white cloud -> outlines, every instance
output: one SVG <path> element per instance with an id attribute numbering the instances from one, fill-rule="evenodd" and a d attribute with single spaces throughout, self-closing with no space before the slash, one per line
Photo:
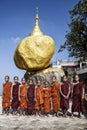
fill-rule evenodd
<path id="1" fill-rule="evenodd" d="M 21 39 L 18 35 L 17 37 L 4 38 L 0 38 L 0 44 L 9 43 L 15 43 L 15 44 L 19 42 Z"/>
<path id="2" fill-rule="evenodd" d="M 17 36 L 18 37 L 11 37 L 11 41 L 14 43 L 18 43 L 21 39 L 21 38 Z"/>

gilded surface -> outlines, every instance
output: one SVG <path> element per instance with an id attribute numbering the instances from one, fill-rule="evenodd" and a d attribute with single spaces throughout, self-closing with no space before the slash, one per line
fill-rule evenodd
<path id="1" fill-rule="evenodd" d="M 34 74 L 40 74 L 38 73 L 43 74 L 51 73 L 58 72 L 56 73 L 60 74 L 61 78 L 64 74 L 64 71 L 60 68 L 52 68 L 50 67 L 43 70 L 35 72 L 37 73 L 33 72 L 28 72 L 28 71 L 25 73 L 29 75 Z"/>
<path id="2" fill-rule="evenodd" d="M 20 42 L 17 47 L 14 55 L 14 59 L 15 63 L 18 68 L 23 69 L 30 71 L 35 71 L 44 69 L 50 65 L 50 61 L 54 53 L 55 47 L 54 42 L 51 37 L 47 36 L 43 36 L 45 35 L 41 36 L 31 36 L 27 37 Z"/>
<path id="3" fill-rule="evenodd" d="M 17 47 L 14 55 L 14 59 L 15 63 L 18 68 L 27 70 L 31 72 L 32 71 L 36 71 L 41 70 L 46 68 L 50 65 L 50 61 L 54 53 L 55 49 L 55 45 L 53 39 L 50 37 L 42 34 L 44 33 L 40 30 L 40 28 L 38 24 L 39 20 L 38 15 L 38 10 L 36 16 L 35 21 L 35 25 L 33 31 L 29 34 L 31 35 L 25 38 L 19 43 Z"/>

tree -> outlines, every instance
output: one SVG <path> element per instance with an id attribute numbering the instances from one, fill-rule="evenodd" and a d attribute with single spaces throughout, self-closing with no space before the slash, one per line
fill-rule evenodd
<path id="1" fill-rule="evenodd" d="M 69 30 L 65 36 L 66 40 L 64 44 L 59 47 L 61 48 L 57 51 L 59 52 L 63 51 L 66 47 L 69 53 L 69 57 L 73 57 L 83 59 L 83 60 L 87 59 L 87 0 L 80 0 L 74 7 L 73 9 L 69 11 L 69 12 L 71 16 L 71 22 L 72 23 L 68 24 L 69 28 Z"/>

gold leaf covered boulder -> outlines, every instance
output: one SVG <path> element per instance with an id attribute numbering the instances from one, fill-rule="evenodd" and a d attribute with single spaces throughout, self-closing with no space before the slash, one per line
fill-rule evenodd
<path id="1" fill-rule="evenodd" d="M 55 49 L 55 45 L 53 39 L 49 36 L 43 35 L 43 31 L 42 33 L 41 31 L 38 24 L 39 19 L 38 17 L 38 13 L 36 13 L 35 26 L 33 30 L 30 34 L 31 35 L 27 37 L 22 40 L 18 45 L 15 51 L 14 58 L 15 63 L 18 68 L 23 69 L 24 69 L 30 72 L 35 71 L 42 70 L 46 68 L 50 65 L 50 61 L 54 53 Z"/>

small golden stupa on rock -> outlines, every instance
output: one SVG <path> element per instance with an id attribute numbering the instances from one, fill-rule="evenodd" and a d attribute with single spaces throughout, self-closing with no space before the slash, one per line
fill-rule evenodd
<path id="1" fill-rule="evenodd" d="M 50 36 L 44 35 L 42 31 L 40 29 L 39 24 L 38 9 L 37 7 L 36 12 L 35 25 L 32 32 L 31 32 L 29 36 L 23 39 L 18 45 L 15 51 L 14 58 L 15 63 L 18 68 L 26 70 L 29 72 L 34 72 L 42 70 L 48 67 L 49 67 L 50 63 L 50 61 L 53 55 L 55 50 L 55 46 L 54 41 Z"/>

